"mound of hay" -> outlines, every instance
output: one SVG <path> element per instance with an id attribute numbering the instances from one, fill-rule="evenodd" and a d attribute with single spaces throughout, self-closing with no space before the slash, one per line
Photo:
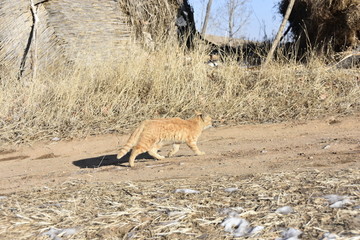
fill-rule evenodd
<path id="1" fill-rule="evenodd" d="M 290 27 L 292 31 L 294 40 L 299 42 L 300 49 L 305 49 L 314 48 L 325 52 L 329 50 L 342 51 L 356 46 L 359 44 L 360 36 L 360 1 L 356 0 L 322 0 L 318 1 L 306 0 L 296 0 L 291 14 L 289 18 Z M 279 4 L 279 12 L 284 16 L 290 0 L 282 0 Z"/>
<path id="2" fill-rule="evenodd" d="M 106 63 L 115 64 L 125 56 L 125 52 L 134 49 L 134 44 L 144 43 L 148 45 L 165 37 L 176 36 L 176 16 L 179 15 L 178 10 L 183 4 L 188 4 L 186 0 L 149 0 L 145 1 L 137 0 L 121 0 L 117 1 L 109 0 L 100 1 L 96 0 L 81 1 L 77 0 L 53 0 L 49 1 L 31 0 L 21 0 L 17 1 L 5 0 L 0 4 L 0 69 L 8 71 L 4 74 L 0 74 L 5 76 L 17 74 L 24 76 L 36 72 L 61 72 L 67 68 L 78 64 L 93 67 Z"/>

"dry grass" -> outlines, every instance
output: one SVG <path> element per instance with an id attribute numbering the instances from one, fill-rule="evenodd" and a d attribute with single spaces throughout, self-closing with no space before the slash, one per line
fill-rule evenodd
<path id="1" fill-rule="evenodd" d="M 90 134 L 100 134 L 127 131 L 140 121 L 147 118 L 175 116 L 188 117 L 192 114 L 194 109 L 207 112 L 220 121 L 240 123 L 253 122 L 275 122 L 291 120 L 316 118 L 328 115 L 337 115 L 350 114 L 360 109 L 360 94 L 359 69 L 350 69 L 346 70 L 329 68 L 315 58 L 307 66 L 280 60 L 272 63 L 266 71 L 250 70 L 239 66 L 237 62 L 230 60 L 217 68 L 212 68 L 204 63 L 207 59 L 204 49 L 185 54 L 178 47 L 168 46 L 152 53 L 148 53 L 135 49 L 127 56 L 126 61 L 115 64 L 105 62 L 96 67 L 89 61 L 87 67 L 65 66 L 61 74 L 54 75 L 40 71 L 35 80 L 20 81 L 7 76 L 0 77 L 0 142 L 20 143 L 26 141 L 49 139 L 54 136 L 62 138 L 80 137 Z"/>
<path id="2" fill-rule="evenodd" d="M 274 239 L 281 236 L 283 230 L 290 227 L 303 231 L 301 239 L 319 239 L 328 232 L 342 236 L 335 239 L 349 239 L 360 234 L 359 206 L 360 202 L 359 187 L 359 168 L 333 171 L 319 171 L 315 170 L 292 173 L 259 174 L 246 176 L 210 177 L 206 179 L 175 179 L 150 182 L 100 183 L 77 181 L 66 182 L 53 188 L 43 187 L 0 197 L 0 239 L 50 239 L 42 234 L 51 228 L 62 229 L 75 229 L 75 234 L 68 236 L 57 236 L 63 239 L 233 239 L 232 235 L 225 232 L 220 223 L 224 220 L 229 209 L 238 213 L 240 217 L 249 221 L 252 226 L 263 226 L 264 230 L 260 232 L 256 239 Z M 332 208 L 324 196 L 330 194 L 346 195 L 351 203 L 341 208 Z M 287 215 L 276 213 L 277 208 L 290 205 L 295 211 Z M 197 189 L 200 193 L 191 194 L 175 193 L 176 189 Z M 238 189 L 230 193 L 223 190 L 230 187 Z"/>

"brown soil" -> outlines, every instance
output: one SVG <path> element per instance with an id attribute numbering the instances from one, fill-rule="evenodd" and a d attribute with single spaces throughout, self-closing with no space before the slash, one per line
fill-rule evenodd
<path id="1" fill-rule="evenodd" d="M 230 126 L 221 126 L 205 131 L 199 140 L 199 148 L 207 154 L 203 156 L 194 156 L 187 146 L 182 146 L 177 156 L 159 161 L 155 161 L 146 155 L 139 156 L 134 169 L 129 168 L 127 162 L 128 155 L 120 160 L 116 160 L 117 149 L 126 141 L 128 136 L 121 136 L 113 135 L 90 137 L 85 139 L 68 141 L 49 141 L 26 146 L 8 146 L 0 150 L 0 193 L 18 192 L 24 190 L 28 190 L 34 187 L 53 186 L 69 180 L 85 180 L 89 182 L 117 182 L 183 178 L 188 180 L 205 178 L 213 176 L 236 176 L 257 173 L 288 171 L 301 171 L 305 169 L 327 169 L 360 168 L 360 114 L 353 116 L 335 119 L 326 119 L 310 121 L 273 124 Z M 162 154 L 166 154 L 171 146 L 167 146 L 162 149 Z"/>

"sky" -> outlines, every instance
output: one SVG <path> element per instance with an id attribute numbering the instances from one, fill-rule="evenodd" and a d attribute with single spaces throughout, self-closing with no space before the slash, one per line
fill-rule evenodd
<path id="1" fill-rule="evenodd" d="M 276 34 L 282 20 L 281 15 L 277 13 L 277 4 L 280 0 L 248 0 L 244 8 L 238 14 L 239 17 L 249 15 L 248 19 L 244 26 L 236 37 L 252 40 L 264 40 L 264 37 L 273 38 Z M 213 0 L 212 12 L 213 20 L 208 24 L 207 33 L 216 35 L 225 36 L 226 32 L 225 5 L 226 0 Z M 202 24 L 205 12 L 206 6 L 208 0 L 189 0 L 189 3 L 193 6 L 197 30 L 201 31 Z M 220 26 L 222 22 L 224 26 Z"/>

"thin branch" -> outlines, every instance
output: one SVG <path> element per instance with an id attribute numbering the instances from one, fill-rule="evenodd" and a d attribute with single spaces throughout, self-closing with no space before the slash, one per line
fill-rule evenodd
<path id="1" fill-rule="evenodd" d="M 280 41 L 281 36 L 284 29 L 287 21 L 291 13 L 295 0 L 290 0 L 286 13 L 280 26 L 275 39 L 269 52 L 265 61 L 263 65 L 263 68 L 265 68 L 272 58 L 274 53 L 275 49 Z"/>

